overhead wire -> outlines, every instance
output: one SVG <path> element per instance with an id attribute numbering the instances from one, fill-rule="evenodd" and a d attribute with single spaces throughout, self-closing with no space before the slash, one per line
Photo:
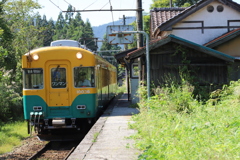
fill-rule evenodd
<path id="1" fill-rule="evenodd" d="M 83 10 L 87 9 L 89 7 L 94 4 L 97 0 L 91 4 L 84 9 Z"/>
<path id="2" fill-rule="evenodd" d="M 107 2 L 100 10 L 106 6 L 109 2 Z"/>
<path id="3" fill-rule="evenodd" d="M 63 11 L 60 7 L 50 0 L 49 0 L 50 2 L 62 11 Z"/>
<path id="4" fill-rule="evenodd" d="M 70 3 L 65 0 L 64 0 L 67 4 L 72 6 Z"/>
<path id="5" fill-rule="evenodd" d="M 64 1 L 70 6 L 72 6 L 74 11 L 77 9 L 71 4 L 65 0 Z"/>

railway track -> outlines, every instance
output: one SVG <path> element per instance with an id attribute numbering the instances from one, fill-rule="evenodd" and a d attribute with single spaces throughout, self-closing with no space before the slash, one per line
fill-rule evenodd
<path id="1" fill-rule="evenodd" d="M 66 141 L 56 142 L 52 141 L 52 142 L 47 143 L 44 147 L 31 157 L 27 160 L 47 159 L 57 159 L 66 160 L 74 150 L 80 142 L 81 141 Z"/>

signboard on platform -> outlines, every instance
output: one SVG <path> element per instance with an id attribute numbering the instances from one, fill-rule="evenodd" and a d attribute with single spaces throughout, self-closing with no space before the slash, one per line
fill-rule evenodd
<path id="1" fill-rule="evenodd" d="M 120 33 L 123 31 L 133 31 L 133 26 L 131 25 L 109 25 L 111 26 L 107 26 L 107 39 L 109 44 L 129 44 L 133 43 L 133 34 Z M 119 33 L 116 33 L 117 32 Z"/>

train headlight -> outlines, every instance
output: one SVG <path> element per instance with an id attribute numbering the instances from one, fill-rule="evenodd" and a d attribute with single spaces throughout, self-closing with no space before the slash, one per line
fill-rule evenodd
<path id="1" fill-rule="evenodd" d="M 39 59 L 39 55 L 37 54 L 35 54 L 32 56 L 33 60 L 38 60 Z"/>
<path id="2" fill-rule="evenodd" d="M 76 57 L 77 59 L 81 59 L 83 56 L 81 52 L 77 52 L 79 53 L 76 53 Z"/>

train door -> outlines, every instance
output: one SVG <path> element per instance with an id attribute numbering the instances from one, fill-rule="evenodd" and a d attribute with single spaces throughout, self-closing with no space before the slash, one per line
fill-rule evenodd
<path id="1" fill-rule="evenodd" d="M 51 107 L 55 107 L 70 106 L 70 93 L 69 89 L 70 83 L 69 85 L 70 79 L 70 63 L 67 61 L 63 63 L 63 61 L 62 61 L 58 63 L 57 61 L 52 61 L 54 62 L 48 62 L 47 67 L 47 84 L 48 106 Z"/>

